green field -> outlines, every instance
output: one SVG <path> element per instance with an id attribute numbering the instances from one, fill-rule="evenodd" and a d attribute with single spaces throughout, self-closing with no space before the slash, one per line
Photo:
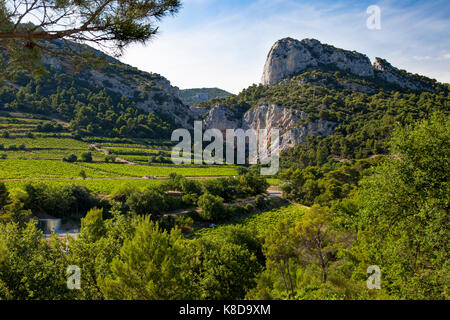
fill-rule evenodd
<path id="1" fill-rule="evenodd" d="M 235 166 L 206 166 L 200 167 L 189 165 L 161 164 L 155 163 L 151 166 L 146 165 L 150 155 L 163 154 L 166 159 L 170 161 L 171 141 L 146 140 L 127 138 L 86 137 L 81 140 L 72 139 L 66 125 L 57 132 L 37 132 L 38 125 L 55 125 L 61 121 L 52 120 L 36 115 L 0 112 L 0 179 L 10 188 L 22 187 L 28 183 L 42 183 L 56 185 L 65 185 L 74 183 L 87 186 L 92 192 L 106 194 L 111 193 L 114 189 L 126 183 L 141 188 L 162 182 L 155 180 L 141 179 L 145 177 L 152 177 L 165 178 L 174 173 L 188 177 L 236 176 L 237 172 Z M 118 163 L 106 163 L 104 154 L 99 151 L 92 151 L 91 143 L 111 152 L 118 157 L 137 164 L 133 165 Z M 81 155 L 88 151 L 92 154 L 94 162 L 88 163 L 80 161 Z M 78 158 L 78 162 L 73 163 L 63 162 L 62 159 L 74 153 Z M 83 170 L 85 174 L 85 181 L 80 177 Z"/>
<path id="2" fill-rule="evenodd" d="M 87 177 L 97 178 L 102 177 L 104 178 L 109 177 L 116 177 L 120 176 L 111 172 L 107 173 L 97 169 L 93 169 L 86 167 L 57 160 L 19 160 L 7 159 L 5 160 L 0 160 L 0 180 L 5 179 L 22 179 L 45 178 L 78 178 L 81 171 L 85 171 Z"/>
<path id="3" fill-rule="evenodd" d="M 130 165 L 111 163 L 87 163 L 83 165 L 93 169 L 129 177 L 143 177 L 147 176 L 154 177 L 168 177 L 170 173 L 176 173 L 188 177 L 198 177 L 221 176 L 232 176 L 237 175 L 237 171 L 233 168 L 197 168 L 175 167 L 168 167 L 160 166 L 162 167 L 137 165 Z"/>
<path id="4" fill-rule="evenodd" d="M 0 138 L 0 144 L 2 144 L 6 147 L 13 144 L 18 145 L 24 144 L 28 148 L 42 148 L 65 149 L 83 149 L 88 150 L 89 148 L 88 144 L 84 142 L 73 139 L 67 138 L 55 138 L 49 137 L 43 138 L 39 137 L 37 138 Z"/>
<path id="5" fill-rule="evenodd" d="M 6 155 L 8 159 L 20 159 L 24 160 L 29 159 L 39 159 L 60 160 L 67 156 L 71 154 L 75 154 L 79 159 L 83 153 L 87 152 L 87 150 L 82 150 L 60 149 L 48 149 L 46 150 L 19 150 L 15 151 L 11 150 L 0 150 L 0 155 Z M 91 151 L 94 161 L 103 161 L 105 157 L 101 152 Z"/>

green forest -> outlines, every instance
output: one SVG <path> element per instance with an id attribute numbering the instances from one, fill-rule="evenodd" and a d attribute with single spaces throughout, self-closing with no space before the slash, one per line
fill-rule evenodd
<path id="1" fill-rule="evenodd" d="M 263 199 L 257 200 L 256 204 L 231 210 L 223 205 L 224 199 L 242 194 L 260 194 L 267 187 L 254 172 L 242 170 L 237 182 L 210 180 L 202 184 L 174 175 L 161 186 L 138 191 L 128 188 L 117 190 L 112 198 L 100 204 L 86 189 L 75 186 L 61 189 L 29 185 L 24 191 L 12 193 L 0 183 L 0 298 L 5 299 L 279 299 L 449 299 L 449 246 L 448 236 L 450 131 L 448 114 L 436 113 L 428 119 L 396 129 L 388 144 L 390 153 L 373 164 L 356 161 L 332 170 L 312 167 L 288 171 L 286 185 L 288 196 L 312 204 L 311 208 L 294 205 L 282 205 L 277 209 L 264 210 L 270 203 Z M 82 214 L 80 235 L 65 242 L 55 236 L 44 242 L 32 219 L 35 208 Z M 172 221 L 158 212 L 186 204 L 194 200 L 203 208 L 201 217 L 194 213 Z M 367 267 L 376 264 L 382 269 L 382 289 L 373 291 L 366 288 Z M 66 271 L 71 264 L 83 269 L 81 290 L 67 290 Z M 193 220 L 214 221 L 222 225 L 217 229 L 189 230 Z M 184 190 L 182 201 L 162 196 L 166 190 Z M 309 187 L 317 182 L 317 196 Z M 240 218 L 247 211 L 248 218 Z M 238 218 L 229 220 L 234 215 Z"/>

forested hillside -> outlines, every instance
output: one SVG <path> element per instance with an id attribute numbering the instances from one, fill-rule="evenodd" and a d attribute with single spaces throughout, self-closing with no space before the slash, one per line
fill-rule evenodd
<path id="1" fill-rule="evenodd" d="M 101 135 L 111 137 L 166 138 L 170 136 L 171 130 L 175 123 L 184 123 L 189 117 L 188 110 L 178 98 L 178 89 L 171 86 L 169 81 L 157 74 L 146 73 L 124 64 L 91 48 L 85 47 L 97 58 L 94 65 L 74 66 L 67 61 L 63 42 L 58 41 L 46 42 L 50 48 L 62 54 L 54 56 L 49 56 L 44 59 L 44 70 L 40 76 L 31 73 L 25 69 L 19 69 L 12 73 L 0 86 L 0 109 L 6 111 L 16 111 L 49 115 L 59 118 L 70 123 L 70 127 L 73 132 L 83 135 Z M 3 55 L 3 59 L 8 59 L 7 55 Z"/>
<path id="2" fill-rule="evenodd" d="M 180 98 L 184 104 L 189 105 L 200 102 L 204 102 L 213 99 L 221 98 L 225 98 L 234 95 L 226 91 L 218 88 L 197 88 L 193 89 L 186 89 L 180 90 Z"/>
<path id="3" fill-rule="evenodd" d="M 236 96 L 204 102 L 201 106 L 212 106 L 218 103 L 240 112 L 254 108 L 263 103 L 273 104 L 302 111 L 307 114 L 306 118 L 299 121 L 295 126 L 303 126 L 317 121 L 324 120 L 335 122 L 334 134 L 327 137 L 310 137 L 307 142 L 287 151 L 282 158 L 283 167 L 301 168 L 311 165 L 322 165 L 328 162 L 350 159 L 361 159 L 388 152 L 387 142 L 394 128 L 398 125 L 410 124 L 416 120 L 426 118 L 436 111 L 450 112 L 449 86 L 424 77 L 420 78 L 431 87 L 433 91 L 421 91 L 406 89 L 387 82 L 360 77 L 340 71 L 328 70 L 324 68 L 317 68 L 282 81 L 275 85 L 254 85 L 244 90 Z"/>

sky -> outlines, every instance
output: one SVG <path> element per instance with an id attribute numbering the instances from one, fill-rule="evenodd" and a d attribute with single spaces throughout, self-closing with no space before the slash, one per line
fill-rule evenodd
<path id="1" fill-rule="evenodd" d="M 298 39 L 313 38 L 336 47 L 359 52 L 365 54 L 373 61 L 375 57 L 381 57 L 389 61 L 393 66 L 436 79 L 441 82 L 450 83 L 450 0 L 408 1 L 404 0 L 382 1 L 348 0 L 349 1 L 307 0 L 182 0 L 183 6 L 175 16 L 165 18 L 159 23 L 160 33 L 146 45 L 131 45 L 119 60 L 145 71 L 158 73 L 170 80 L 172 84 L 183 89 L 192 88 L 217 87 L 237 94 L 243 89 L 260 82 L 266 58 L 271 47 L 277 40 L 287 37 Z M 381 9 L 381 29 L 369 29 L 366 24 L 369 17 L 367 7 L 375 5 Z"/>

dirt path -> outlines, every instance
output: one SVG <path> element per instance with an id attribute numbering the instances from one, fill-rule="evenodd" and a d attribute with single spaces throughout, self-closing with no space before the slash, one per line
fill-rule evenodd
<path id="1" fill-rule="evenodd" d="M 106 156 L 109 156 L 110 154 L 109 150 L 105 149 L 102 148 L 94 144 L 90 144 L 89 146 L 94 148 L 97 151 L 102 153 Z M 130 165 L 137 165 L 137 163 L 131 162 L 122 158 L 118 157 L 116 157 L 116 162 L 117 162 Z"/>

